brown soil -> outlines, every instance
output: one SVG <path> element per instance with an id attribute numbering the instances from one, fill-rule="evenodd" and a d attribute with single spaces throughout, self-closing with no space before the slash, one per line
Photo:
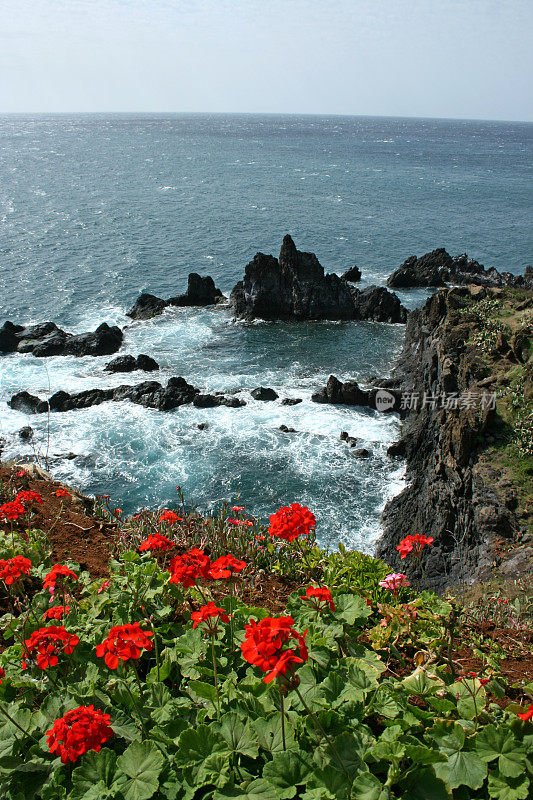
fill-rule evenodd
<path id="1" fill-rule="evenodd" d="M 45 532 L 51 547 L 53 560 L 58 563 L 70 560 L 77 562 L 95 578 L 106 575 L 108 563 L 116 531 L 116 526 L 91 515 L 90 501 L 57 481 L 44 479 L 35 468 L 27 467 L 27 476 L 23 478 L 15 478 L 15 474 L 18 470 L 0 464 L 0 486 L 2 490 L 2 502 L 12 494 L 5 491 L 6 484 L 21 489 L 35 491 L 43 498 L 43 504 L 32 502 L 29 523 L 31 527 Z M 28 526 L 28 516 L 12 524 L 14 529 L 23 532 Z M 71 497 L 56 497 L 55 491 L 65 487 L 71 493 Z M 9 521 L 0 520 L 0 529 L 9 534 L 11 529 Z"/>

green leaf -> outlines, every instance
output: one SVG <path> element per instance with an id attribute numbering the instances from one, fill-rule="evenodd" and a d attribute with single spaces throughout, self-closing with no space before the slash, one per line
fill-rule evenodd
<path id="1" fill-rule="evenodd" d="M 426 768 L 409 773 L 407 780 L 402 785 L 406 786 L 406 791 L 402 796 L 402 800 L 450 800 L 451 796 L 444 783 L 434 775 L 431 768 Z"/>
<path id="2" fill-rule="evenodd" d="M 401 681 L 401 684 L 411 695 L 424 696 L 433 692 L 445 685 L 443 680 L 428 674 L 426 670 L 422 667 L 417 667 L 413 673 Z"/>
<path id="3" fill-rule="evenodd" d="M 340 619 L 347 624 L 351 626 L 355 624 L 356 620 L 361 623 L 368 618 L 372 612 L 371 608 L 367 605 L 366 600 L 356 594 L 341 594 L 334 597 L 335 609 L 334 616 Z"/>
<path id="4" fill-rule="evenodd" d="M 71 796 L 72 800 L 89 800 L 87 796 L 93 797 L 94 793 L 95 785 L 99 785 L 101 789 L 110 789 L 113 783 L 115 776 L 117 755 L 108 748 L 104 748 L 98 753 L 90 751 L 85 754 L 79 766 L 74 769 L 72 775 L 72 789 Z"/>
<path id="5" fill-rule="evenodd" d="M 479 757 L 475 752 L 460 751 L 449 756 L 447 763 L 434 763 L 433 768 L 437 777 L 441 779 L 452 789 L 464 785 L 470 788 L 475 789 L 481 788 L 487 775 L 487 766 Z"/>
<path id="6" fill-rule="evenodd" d="M 213 732 L 212 728 L 205 725 L 200 725 L 195 729 L 189 728 L 182 733 L 177 740 L 178 750 L 175 756 L 175 762 L 177 766 L 182 767 L 201 765 L 206 759 L 215 754 L 222 754 L 229 755 L 229 751 L 226 743 L 221 734 Z"/>
<path id="7" fill-rule="evenodd" d="M 242 754 L 251 758 L 256 758 L 258 754 L 258 741 L 249 723 L 243 723 L 236 712 L 229 712 L 222 717 L 220 724 L 217 728 L 228 745 L 230 752 Z"/>
<path id="8" fill-rule="evenodd" d="M 514 778 L 508 777 L 495 772 L 489 772 L 488 787 L 489 795 L 492 800 L 528 800 L 530 797 L 530 781 L 528 777 L 525 773 L 518 777 Z"/>
<path id="9" fill-rule="evenodd" d="M 390 793 L 376 776 L 369 772 L 366 772 L 359 775 L 354 781 L 352 785 L 351 800 L 388 800 Z"/>
<path id="10" fill-rule="evenodd" d="M 280 798 L 293 798 L 297 794 L 297 785 L 305 785 L 308 779 L 313 773 L 312 765 L 306 759 L 301 752 L 286 751 L 275 755 L 273 761 L 266 764 L 263 770 L 263 777 L 274 787 Z"/>
<path id="11" fill-rule="evenodd" d="M 500 773 L 508 777 L 519 777 L 525 770 L 525 765 L 527 754 L 524 746 L 519 744 L 511 731 L 503 727 L 497 728 L 493 725 L 488 725 L 477 735 L 475 743 L 477 753 L 483 761 L 489 762 L 497 758 Z"/>
<path id="12" fill-rule="evenodd" d="M 369 741 L 368 737 L 358 732 L 354 731 L 350 733 L 344 733 L 334 739 L 334 743 L 336 754 L 331 753 L 331 764 L 340 769 L 344 768 L 352 777 L 360 767 L 367 752 Z M 340 765 L 337 756 L 340 757 L 341 764 Z"/>
<path id="13" fill-rule="evenodd" d="M 117 767 L 129 778 L 126 782 L 118 787 L 124 796 L 125 800 L 149 800 L 157 790 L 159 785 L 159 777 L 164 761 L 162 753 L 152 742 L 133 742 L 117 760 Z"/>
<path id="14" fill-rule="evenodd" d="M 188 684 L 190 690 L 197 696 L 203 699 L 206 699 L 210 701 L 214 704 L 216 704 L 216 690 L 214 685 L 197 680 L 190 680 Z"/>
<path id="15" fill-rule="evenodd" d="M 253 721 L 252 725 L 256 733 L 260 747 L 272 753 L 283 752 L 283 747 L 281 717 L 280 713 L 277 712 L 268 718 L 261 717 Z M 291 724 L 285 719 L 285 733 L 286 747 L 288 750 L 295 749 L 295 743 L 294 730 Z"/>

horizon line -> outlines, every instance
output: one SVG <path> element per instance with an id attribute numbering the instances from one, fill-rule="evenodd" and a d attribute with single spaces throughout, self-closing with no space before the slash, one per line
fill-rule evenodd
<path id="1" fill-rule="evenodd" d="M 323 117 L 389 119 L 436 120 L 442 121 L 502 123 L 533 124 L 533 119 L 521 119 L 469 117 L 431 116 L 423 115 L 361 114 L 314 112 L 249 111 L 191 111 L 183 110 L 179 111 L 171 110 L 118 110 L 114 111 L 106 110 L 87 110 L 37 111 L 33 110 L 21 111 L 8 111 L 0 110 L 0 116 L 61 116 L 74 115 L 78 116 L 125 115 L 184 115 L 233 116 L 306 117 Z"/>

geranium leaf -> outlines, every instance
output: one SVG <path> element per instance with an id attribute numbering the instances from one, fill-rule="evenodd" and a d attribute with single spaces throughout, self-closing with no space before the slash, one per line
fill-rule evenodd
<path id="1" fill-rule="evenodd" d="M 524 771 L 527 754 L 524 746 L 518 743 L 514 735 L 509 729 L 497 728 L 493 725 L 487 725 L 479 734 L 476 739 L 476 751 L 483 761 L 489 762 L 497 758 L 499 770 L 503 775 L 510 777 L 519 777 Z"/>
<path id="2" fill-rule="evenodd" d="M 121 786 L 120 781 L 120 775 L 118 788 L 124 796 L 125 800 L 149 800 L 157 790 L 159 785 L 159 775 L 163 766 L 164 760 L 163 756 L 159 749 L 151 742 L 133 742 L 117 760 L 117 768 L 127 776 L 128 780 Z"/>
<path id="3" fill-rule="evenodd" d="M 224 739 L 219 733 L 215 733 L 211 728 L 205 725 L 200 725 L 195 729 L 189 728 L 182 733 L 177 740 L 178 750 L 175 756 L 175 764 L 180 767 L 196 766 L 201 764 L 213 754 L 223 753 L 229 755 L 228 747 Z"/>
<path id="4" fill-rule="evenodd" d="M 253 721 L 252 723 L 258 739 L 260 747 L 273 753 L 284 751 L 283 744 L 281 718 L 280 713 L 275 713 L 269 718 L 261 717 Z M 290 750 L 295 746 L 294 730 L 291 724 L 286 720 L 285 723 L 285 734 L 286 748 Z"/>
<path id="5" fill-rule="evenodd" d="M 433 768 L 437 777 L 441 778 L 451 789 L 464 785 L 472 789 L 480 789 L 487 775 L 487 766 L 479 757 L 475 752 L 459 751 L 448 757 L 448 762 L 434 764 Z"/>
<path id="6" fill-rule="evenodd" d="M 530 796 L 530 780 L 525 773 L 515 778 L 508 777 L 496 772 L 490 772 L 488 780 L 488 786 L 489 796 L 495 800 L 527 800 Z"/>
<path id="7" fill-rule="evenodd" d="M 372 612 L 371 608 L 367 604 L 365 599 L 358 595 L 354 594 L 341 594 L 334 597 L 335 607 L 334 616 L 351 626 L 357 621 L 362 622 L 366 620 Z"/>
<path id="8" fill-rule="evenodd" d="M 288 751 L 274 755 L 274 760 L 266 764 L 263 770 L 263 776 L 274 788 L 281 798 L 293 798 L 297 793 L 297 785 L 304 785 L 313 773 L 313 768 L 301 752 Z"/>
<path id="9" fill-rule="evenodd" d="M 249 723 L 243 723 L 240 719 L 238 714 L 234 712 L 229 712 L 222 717 L 220 725 L 217 727 L 227 744 L 230 751 L 254 758 L 258 756 L 258 741 Z"/>
<path id="10" fill-rule="evenodd" d="M 390 793 L 376 776 L 369 772 L 365 772 L 356 777 L 352 785 L 351 800 L 388 800 Z"/>
<path id="11" fill-rule="evenodd" d="M 79 766 L 74 769 L 72 775 L 72 789 L 71 796 L 72 800 L 80 800 L 93 791 L 94 787 L 98 784 L 103 788 L 109 789 L 112 785 L 115 777 L 117 756 L 114 752 L 107 748 L 103 748 L 99 753 L 92 751 L 87 752 L 83 758 Z"/>

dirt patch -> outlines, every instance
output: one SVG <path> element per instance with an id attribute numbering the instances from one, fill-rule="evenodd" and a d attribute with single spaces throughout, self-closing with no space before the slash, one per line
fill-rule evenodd
<path id="1" fill-rule="evenodd" d="M 55 562 L 62 563 L 67 560 L 78 562 L 82 569 L 89 571 L 92 577 L 105 576 L 116 533 L 116 526 L 105 521 L 95 518 L 90 512 L 91 501 L 58 482 L 44 477 L 39 470 L 27 468 L 25 477 L 16 478 L 21 469 L 0 465 L 0 484 L 2 491 L 2 503 L 7 499 L 13 499 L 12 489 L 37 491 L 44 503 L 31 502 L 31 516 L 26 515 L 23 519 L 13 522 L 13 529 L 23 533 L 28 526 L 45 532 L 52 550 L 52 557 Z M 9 521 L 0 520 L 0 528 L 8 534 L 12 529 Z M 56 491 L 67 488 L 68 496 L 56 496 Z"/>

